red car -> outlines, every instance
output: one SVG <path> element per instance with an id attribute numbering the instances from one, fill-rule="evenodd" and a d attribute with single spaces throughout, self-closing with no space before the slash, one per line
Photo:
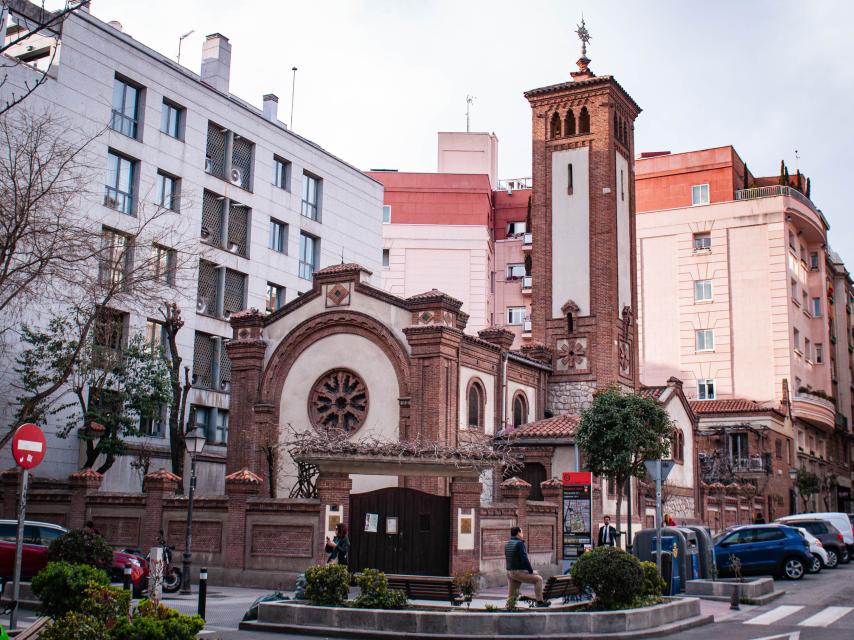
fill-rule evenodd
<path id="1" fill-rule="evenodd" d="M 51 523 L 25 520 L 21 572 L 21 578 L 28 581 L 46 566 L 48 547 L 52 541 L 68 531 L 64 527 Z M 113 582 L 123 582 L 123 571 L 127 564 L 131 564 L 131 581 L 134 593 L 139 596 L 145 588 L 147 576 L 147 564 L 143 558 L 123 552 L 114 551 L 113 564 L 108 572 Z M 14 576 L 14 568 L 17 530 L 17 520 L 0 520 L 0 577 L 4 580 L 12 580 Z"/>

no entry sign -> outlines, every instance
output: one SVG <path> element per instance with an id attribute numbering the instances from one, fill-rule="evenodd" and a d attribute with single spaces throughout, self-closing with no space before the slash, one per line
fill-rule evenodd
<path id="1" fill-rule="evenodd" d="M 15 433 L 12 440 L 12 446 L 13 456 L 17 465 L 24 469 L 32 469 L 38 465 L 43 461 L 46 450 L 46 443 L 44 435 L 41 429 L 37 425 L 30 423 L 19 426 Z"/>

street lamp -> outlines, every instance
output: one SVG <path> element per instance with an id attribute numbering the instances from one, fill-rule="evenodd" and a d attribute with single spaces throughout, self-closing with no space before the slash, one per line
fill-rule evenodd
<path id="1" fill-rule="evenodd" d="M 201 453 L 206 443 L 206 436 L 202 428 L 196 428 L 185 434 L 185 445 L 191 459 L 191 472 L 189 488 L 185 543 L 182 561 L 182 577 L 181 594 L 191 594 L 191 578 L 190 574 L 191 566 L 192 522 L 194 492 L 196 484 L 195 466 L 197 454 Z"/>
<path id="2" fill-rule="evenodd" d="M 788 474 L 792 482 L 792 490 L 793 501 L 792 508 L 793 514 L 797 512 L 797 487 L 796 483 L 797 475 L 797 469 L 793 467 L 789 470 Z"/>

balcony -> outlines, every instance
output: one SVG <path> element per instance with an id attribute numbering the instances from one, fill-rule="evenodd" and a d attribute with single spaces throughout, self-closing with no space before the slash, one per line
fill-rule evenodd
<path id="1" fill-rule="evenodd" d="M 783 196 L 790 197 L 796 200 L 819 218 L 824 227 L 824 232 L 829 228 L 829 224 L 820 210 L 816 208 L 813 202 L 798 190 L 791 187 L 779 185 L 773 185 L 771 186 L 757 187 L 746 189 L 736 190 L 734 194 L 734 200 L 739 201 L 750 200 L 771 197 Z"/>
<path id="2" fill-rule="evenodd" d="M 522 247 L 523 251 L 531 251 L 532 247 L 532 232 L 527 232 L 523 234 L 523 243 Z"/>
<path id="3" fill-rule="evenodd" d="M 763 454 L 749 457 L 739 458 L 733 458 L 730 462 L 733 473 L 745 474 L 756 473 L 771 473 L 771 465 L 770 454 Z"/>
<path id="4" fill-rule="evenodd" d="M 532 276 L 527 275 L 522 278 L 522 291 L 523 295 L 531 295 L 532 289 Z"/>
<path id="5" fill-rule="evenodd" d="M 808 393 L 798 392 L 794 397 L 792 405 L 792 411 L 795 417 L 811 424 L 821 429 L 830 430 L 834 428 L 836 421 L 836 409 L 834 403 L 830 400 L 814 395 Z"/>

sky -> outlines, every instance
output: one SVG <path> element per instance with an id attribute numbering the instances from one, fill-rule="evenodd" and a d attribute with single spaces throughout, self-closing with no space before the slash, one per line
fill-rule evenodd
<path id="1" fill-rule="evenodd" d="M 279 95 L 279 120 L 289 121 L 293 66 L 297 67 L 292 129 L 359 168 L 436 171 L 436 131 L 465 130 L 466 95 L 476 96 L 471 112 L 471 131 L 493 131 L 499 138 L 499 178 L 525 177 L 531 174 L 530 109 L 522 94 L 525 90 L 568 80 L 580 52 L 574 31 L 583 14 L 592 37 L 588 52 L 594 74 L 613 75 L 643 109 L 635 125 L 635 152 L 669 150 L 675 152 L 732 144 L 755 175 L 777 175 L 781 159 L 811 177 L 812 198 L 831 223 L 830 244 L 854 270 L 854 209 L 845 187 L 850 179 L 843 161 L 854 147 L 854 6 L 850 0 L 730 0 L 562 1 L 448 0 L 242 0 L 93 0 L 92 13 L 103 21 L 119 20 L 127 34 L 174 59 L 181 33 L 195 30 L 183 43 L 181 63 L 198 73 L 204 36 L 219 31 L 233 44 L 230 92 L 260 107 L 263 93 Z"/>

